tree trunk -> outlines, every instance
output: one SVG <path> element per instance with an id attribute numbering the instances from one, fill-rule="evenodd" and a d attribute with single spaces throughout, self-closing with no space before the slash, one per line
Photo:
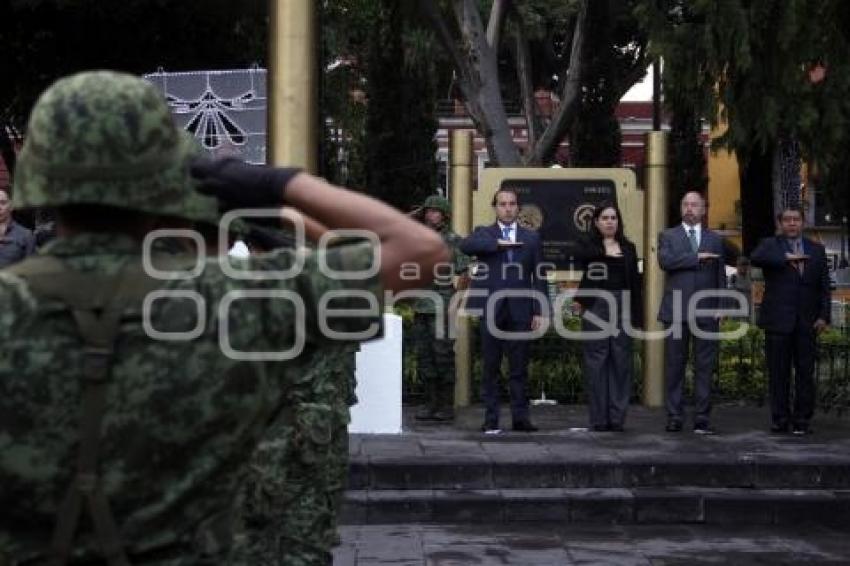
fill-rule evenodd
<path id="1" fill-rule="evenodd" d="M 512 132 L 510 127 L 497 81 L 487 81 L 475 95 L 474 102 L 481 109 L 484 122 L 484 129 L 480 131 L 485 141 L 492 166 L 517 166 L 521 164 L 519 151 L 513 140 Z M 483 78 L 489 73 L 484 73 Z"/>
<path id="2" fill-rule="evenodd" d="M 471 64 L 472 83 L 465 88 L 468 99 L 481 110 L 482 132 L 493 165 L 508 166 L 520 164 L 520 155 L 514 142 L 501 94 L 498 72 L 497 46 L 490 46 L 478 9 L 477 1 L 471 0 L 455 0 L 454 6 L 467 57 Z M 499 17 L 504 18 L 504 10 Z"/>
<path id="3" fill-rule="evenodd" d="M 569 67 L 563 71 L 564 83 L 559 107 L 546 129 L 540 133 L 536 144 L 528 150 L 523 160 L 514 142 L 510 125 L 504 107 L 498 73 L 498 42 L 504 20 L 511 9 L 511 1 L 501 0 L 491 5 L 491 16 L 485 31 L 477 0 L 452 0 L 450 4 L 457 29 L 450 28 L 447 15 L 434 0 L 419 0 L 418 4 L 424 15 L 431 21 L 438 39 L 450 57 L 457 74 L 458 84 L 463 94 L 465 105 L 479 133 L 485 140 L 491 164 L 501 166 L 540 165 L 553 156 L 575 116 L 578 97 L 580 93 L 579 82 L 587 0 L 581 0 L 571 44 Z M 517 25 L 522 25 L 518 18 Z"/>
<path id="4" fill-rule="evenodd" d="M 743 251 L 744 255 L 749 255 L 761 238 L 770 236 L 775 233 L 775 221 L 771 205 L 765 207 L 765 203 L 772 202 L 773 190 L 772 176 L 774 152 L 772 148 L 767 150 L 755 149 L 746 156 L 738 155 L 740 166 L 740 182 L 741 192 Z"/>
<path id="5" fill-rule="evenodd" d="M 537 107 L 532 76 L 532 69 L 530 49 L 521 24 L 518 23 L 515 33 L 515 47 L 514 52 L 516 60 L 517 72 L 522 98 L 522 102 L 527 128 L 527 148 L 533 148 L 536 144 L 542 125 L 537 113 Z"/>
<path id="6" fill-rule="evenodd" d="M 786 207 L 801 207 L 801 160 L 799 143 L 791 136 L 782 136 L 775 147 L 773 170 L 773 192 L 774 214 L 778 214 Z"/>
<path id="7" fill-rule="evenodd" d="M 539 166 L 551 160 L 555 154 L 561 141 L 566 137 L 567 133 L 577 114 L 581 93 L 581 78 L 583 63 L 584 39 L 588 7 L 587 0 L 582 0 L 579 9 L 574 26 L 568 67 L 562 73 L 564 85 L 560 94 L 560 103 L 552 119 L 548 124 L 535 145 L 526 156 L 525 163 L 531 166 Z"/>

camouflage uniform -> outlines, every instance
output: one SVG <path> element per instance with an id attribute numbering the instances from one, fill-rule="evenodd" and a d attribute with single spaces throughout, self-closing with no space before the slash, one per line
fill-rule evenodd
<path id="1" fill-rule="evenodd" d="M 412 331 L 417 363 L 417 375 L 425 390 L 425 404 L 415 416 L 420 420 L 450 420 L 453 415 L 453 401 L 455 373 L 454 341 L 448 337 L 451 314 L 448 310 L 454 293 L 453 279 L 448 272 L 435 278 L 431 291 L 436 292 L 442 300 L 442 304 L 437 304 L 432 300 L 421 298 L 414 302 L 414 317 Z M 444 222 L 439 231 L 451 254 L 452 267 L 451 275 L 458 275 L 466 272 L 470 259 L 459 250 L 458 245 L 462 238 L 453 232 L 448 226 L 450 215 L 450 206 L 447 200 L 438 196 L 431 196 L 423 203 L 422 210 L 433 209 L 440 210 L 444 216 Z M 437 325 L 442 325 L 442 338 L 437 337 Z M 442 316 L 438 318 L 438 307 L 442 312 Z"/>
<path id="2" fill-rule="evenodd" d="M 330 564 L 332 560 L 331 548 L 336 544 L 336 519 L 348 476 L 348 439 L 349 407 L 355 403 L 354 358 L 356 345 L 337 344 L 325 348 L 321 358 L 304 370 L 303 379 L 287 393 L 285 403 L 292 409 L 275 415 L 253 457 L 245 487 L 243 504 L 241 509 L 243 528 L 237 536 L 233 556 L 236 563 L 250 565 L 283 565 L 290 566 Z M 275 371 L 275 364 L 270 364 L 270 371 Z"/>
<path id="3" fill-rule="evenodd" d="M 273 424 L 255 456 L 243 511 L 245 523 L 245 544 L 237 544 L 236 554 L 244 564 L 299 566 L 303 565 L 332 564 L 331 548 L 337 544 L 336 520 L 348 477 L 348 440 L 349 406 L 346 402 L 345 387 L 340 386 L 354 371 L 353 364 L 354 350 L 349 346 L 335 346 L 326 350 L 305 375 L 312 381 L 308 394 L 296 401 L 295 417 L 291 426 L 282 418 Z"/>
<path id="4" fill-rule="evenodd" d="M 322 357 L 304 369 L 301 382 L 286 395 L 287 410 L 275 416 L 265 433 L 263 439 L 253 457 L 245 487 L 244 499 L 241 511 L 244 528 L 237 538 L 234 550 L 234 563 L 249 565 L 302 565 L 331 564 L 331 549 L 335 542 L 339 465 L 339 444 L 344 443 L 346 452 L 344 462 L 347 467 L 347 405 L 337 406 L 341 391 L 338 385 L 339 366 L 349 354 L 344 346 L 333 346 L 323 351 Z"/>
<path id="5" fill-rule="evenodd" d="M 280 401 L 305 378 L 303 367 L 322 356 L 326 343 L 318 331 L 316 303 L 325 291 L 353 287 L 383 294 L 376 278 L 354 282 L 329 279 L 317 269 L 317 253 L 303 252 L 305 267 L 291 279 L 236 279 L 225 274 L 224 261 L 236 270 L 268 271 L 289 269 L 302 252 L 284 251 L 244 260 L 172 256 L 152 247 L 152 263 L 166 269 L 188 271 L 199 263 L 199 272 L 182 279 L 154 280 L 143 272 L 140 244 L 120 234 L 83 233 L 53 241 L 38 255 L 0 273 L 0 486 L 0 564 L 38 563 L 53 555 L 58 562 L 119 564 L 194 565 L 229 564 L 232 506 L 249 457 L 273 414 L 288 410 Z M 187 160 L 195 151 L 191 142 L 176 131 L 166 106 L 154 88 L 133 76 L 98 71 L 63 79 L 47 90 L 34 108 L 17 172 L 15 198 L 18 207 L 98 204 L 195 220 L 216 203 L 190 197 Z M 321 252 L 336 270 L 366 269 L 372 262 L 375 250 L 365 242 Z M 81 411 L 94 390 L 102 397 L 95 437 L 95 467 L 83 469 L 83 449 L 91 435 L 77 428 L 93 411 Z M 65 514 L 63 501 L 82 501 L 79 525 L 74 521 L 67 555 L 50 542 Z M 246 360 L 244 352 L 282 352 L 294 344 L 304 336 L 303 352 L 296 362 L 278 364 L 272 373 L 268 363 Z M 103 349 L 93 348 L 92 319 L 113 321 L 114 334 Z M 353 332 L 380 319 L 364 317 L 341 321 Z M 167 291 L 143 310 L 144 288 Z M 152 337 L 151 332 L 184 334 L 183 338 L 166 341 Z M 298 297 L 303 301 L 303 328 L 295 325 Z M 118 534 L 113 538 L 103 524 L 104 508 Z M 232 300 L 231 308 L 219 316 L 222 300 Z"/>

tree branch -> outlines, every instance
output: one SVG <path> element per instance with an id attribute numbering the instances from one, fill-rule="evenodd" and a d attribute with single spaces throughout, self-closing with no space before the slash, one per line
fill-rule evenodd
<path id="1" fill-rule="evenodd" d="M 512 139 L 511 130 L 505 110 L 500 88 L 497 49 L 488 44 L 484 25 L 481 16 L 478 0 L 453 0 L 452 3 L 461 35 L 461 47 L 465 52 L 472 76 L 470 91 L 467 102 L 467 108 L 477 107 L 480 111 L 479 120 L 482 126 L 479 131 L 487 144 L 491 161 L 504 165 L 515 165 L 520 163 L 519 151 Z"/>
<path id="2" fill-rule="evenodd" d="M 581 70 L 583 63 L 583 45 L 586 26 L 587 4 L 588 0 L 582 0 L 576 20 L 573 33 L 569 64 L 564 74 L 565 78 L 559 106 L 553 118 L 532 150 L 527 155 L 525 162 L 529 164 L 539 164 L 556 152 L 557 146 L 564 137 L 577 112 L 581 83 Z"/>
<path id="3" fill-rule="evenodd" d="M 542 126 L 536 111 L 535 95 L 532 78 L 532 67 L 529 47 L 521 15 L 513 8 L 510 15 L 515 24 L 515 53 L 517 70 L 528 134 L 527 148 L 533 148 L 537 142 L 538 136 Z"/>
<path id="4" fill-rule="evenodd" d="M 439 8 L 438 3 L 431 0 L 419 0 L 418 4 L 423 12 L 430 21 L 437 33 L 437 38 L 449 54 L 455 67 L 460 75 L 461 88 L 464 89 L 464 82 L 468 83 L 472 75 L 466 60 L 457 45 L 455 39 L 452 35 L 445 19 Z"/>
<path id="5" fill-rule="evenodd" d="M 513 5 L 512 0 L 494 0 L 491 9 L 486 32 L 486 37 L 488 45 L 493 49 L 498 50 L 501 34 L 508 11 L 512 9 Z"/>

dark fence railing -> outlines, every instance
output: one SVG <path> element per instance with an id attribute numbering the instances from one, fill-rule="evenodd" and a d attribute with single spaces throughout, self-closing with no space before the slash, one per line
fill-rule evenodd
<path id="1" fill-rule="evenodd" d="M 713 384 L 713 400 L 718 401 L 738 401 L 761 406 L 767 402 L 768 388 L 764 351 L 764 334 L 757 327 L 752 327 L 739 339 L 721 341 Z M 567 340 L 552 331 L 531 344 L 528 394 L 533 398 L 538 398 L 544 390 L 546 397 L 568 404 L 586 404 L 586 389 L 581 363 L 582 351 L 580 342 Z M 850 409 L 850 336 L 840 330 L 831 330 L 818 340 L 815 372 L 817 388 L 818 407 L 820 411 L 841 414 Z M 416 374 L 416 360 L 413 343 L 409 340 L 410 316 L 405 316 L 403 387 L 405 401 L 416 402 L 421 396 L 421 387 Z M 472 398 L 475 403 L 479 401 L 481 366 L 479 333 L 476 320 L 473 324 Z M 642 391 L 642 343 L 634 340 L 633 345 L 634 365 L 633 402 L 640 402 Z M 686 393 L 692 394 L 692 372 L 689 366 L 686 382 Z M 566 322 L 567 328 L 578 329 L 578 318 Z M 737 322 L 724 323 L 725 330 L 734 329 Z M 507 376 L 507 361 L 503 365 L 503 375 Z M 503 395 L 507 396 L 505 379 Z"/>

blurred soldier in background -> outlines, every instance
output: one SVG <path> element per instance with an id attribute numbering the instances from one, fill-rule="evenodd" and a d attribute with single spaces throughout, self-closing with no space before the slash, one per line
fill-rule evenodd
<path id="1" fill-rule="evenodd" d="M 457 281 L 460 287 L 465 286 L 469 258 L 457 248 L 461 238 L 450 229 L 451 210 L 449 201 L 441 196 L 431 195 L 415 213 L 426 226 L 439 233 L 448 247 L 451 257 L 450 262 L 437 272 L 431 289 L 441 298 L 439 302 L 423 297 L 414 302 L 413 338 L 415 345 L 418 378 L 424 387 L 425 403 L 414 417 L 421 421 L 449 421 L 453 419 L 455 371 L 454 339 L 450 337 L 449 331 L 455 312 L 449 309 Z M 458 281 L 457 276 L 463 276 Z"/>

